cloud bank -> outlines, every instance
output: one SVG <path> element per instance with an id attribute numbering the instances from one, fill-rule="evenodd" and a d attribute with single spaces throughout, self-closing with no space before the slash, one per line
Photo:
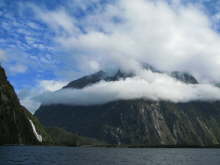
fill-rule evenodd
<path id="1" fill-rule="evenodd" d="M 55 40 L 61 47 L 70 52 L 71 60 L 75 62 L 78 69 L 83 72 L 96 71 L 101 68 L 109 69 L 116 67 L 126 70 L 132 70 L 135 64 L 144 62 L 152 65 L 161 70 L 170 71 L 177 70 L 189 72 L 196 76 L 200 81 L 207 82 L 220 81 L 220 72 L 216 72 L 220 69 L 220 38 L 219 33 L 215 31 L 214 27 L 215 23 L 202 9 L 200 5 L 194 4 L 184 4 L 179 1 L 173 1 L 169 2 L 160 0 L 155 1 L 149 0 L 120 0 L 113 3 L 111 3 L 103 7 L 99 6 L 95 11 L 86 15 L 80 19 L 77 19 L 61 8 L 54 11 L 46 11 L 36 10 L 40 18 L 51 27 L 53 28 L 56 34 Z"/>
<path id="2" fill-rule="evenodd" d="M 207 84 L 186 84 L 173 78 L 161 73 L 154 73 L 150 71 L 143 70 L 139 75 L 131 78 L 122 79 L 118 81 L 113 81 L 109 82 L 103 81 L 86 87 L 82 89 L 71 89 L 73 88 L 59 90 L 53 93 L 45 93 L 39 97 L 34 98 L 41 102 L 45 105 L 52 104 L 79 105 L 91 105 L 102 104 L 114 101 L 121 100 L 143 99 L 148 100 L 158 101 L 162 100 L 165 101 L 169 101 L 177 103 L 181 102 L 182 103 L 192 101 L 215 101 L 220 100 L 220 88 Z"/>

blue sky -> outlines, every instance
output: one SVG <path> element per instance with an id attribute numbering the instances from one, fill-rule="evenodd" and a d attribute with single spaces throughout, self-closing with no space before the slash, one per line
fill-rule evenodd
<path id="1" fill-rule="evenodd" d="M 97 6 L 104 6 L 109 3 L 108 0 L 100 0 L 90 3 L 89 1 L 85 1 L 85 7 L 82 7 L 79 1 L 69 0 L 64 1 L 62 0 L 21 0 L 1 0 L 0 5 L 0 21 L 1 19 L 0 28 L 0 49 L 4 51 L 8 55 L 8 60 L 3 62 L 3 65 L 6 69 L 9 75 L 10 80 L 17 90 L 30 86 L 36 85 L 39 80 L 50 79 L 68 80 L 75 79 L 83 74 L 76 65 L 72 59 L 70 64 L 69 62 L 68 53 L 61 48 L 54 41 L 54 37 L 57 35 L 55 31 L 48 26 L 45 22 L 38 18 L 36 12 L 33 12 L 33 6 L 49 12 L 64 8 L 69 15 L 75 19 L 81 19 L 95 10 Z M 63 75 L 56 72 L 63 72 L 67 71 L 69 75 Z M 62 33 L 62 29 L 60 29 L 58 33 Z M 83 33 L 83 26 L 80 27 Z M 62 56 L 66 56 L 66 58 L 62 58 Z"/>
<path id="2" fill-rule="evenodd" d="M 108 49 L 103 47 L 98 47 L 90 43 L 90 39 L 93 41 L 93 35 L 102 38 L 108 37 L 111 38 L 112 34 L 116 34 L 123 28 L 129 25 L 124 23 L 128 19 L 125 13 L 121 13 L 119 9 L 123 8 L 124 2 L 119 2 L 111 0 L 87 0 L 83 1 L 77 0 L 0 0 L 0 59 L 8 74 L 8 77 L 18 93 L 21 99 L 26 96 L 24 91 L 30 90 L 29 93 L 33 93 L 37 90 L 43 91 L 47 89 L 55 90 L 56 88 L 52 89 L 48 86 L 54 85 L 58 88 L 66 83 L 83 75 L 97 71 L 103 67 L 112 68 L 125 65 L 120 62 L 117 64 L 119 60 L 115 54 L 124 54 L 125 52 L 121 50 L 110 53 Z M 172 9 L 176 3 L 179 9 L 179 6 L 188 6 L 193 5 L 203 14 L 212 22 L 212 30 L 218 33 L 218 20 L 216 21 L 220 8 L 219 0 L 194 0 L 174 1 L 168 0 Z M 171 69 L 164 67 L 155 61 L 151 61 L 153 65 L 160 65 L 164 69 Z M 191 70 L 196 73 L 196 67 Z M 179 65 L 173 69 L 179 68 L 182 69 Z M 124 56 L 119 55 L 121 60 Z M 75 41 L 80 41 L 80 45 Z M 99 51 L 94 51 L 95 47 Z M 116 47 L 112 44 L 113 49 Z M 151 57 L 146 60 L 150 61 Z M 117 29 L 117 31 L 112 30 Z"/>

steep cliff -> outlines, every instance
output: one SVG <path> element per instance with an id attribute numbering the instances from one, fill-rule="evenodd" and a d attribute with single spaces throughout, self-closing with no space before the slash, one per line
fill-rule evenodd
<path id="1" fill-rule="evenodd" d="M 45 126 L 55 126 L 63 128 L 69 131 L 75 132 L 81 135 L 95 138 L 114 144 L 153 145 L 195 145 L 206 146 L 215 145 L 220 143 L 220 103 L 216 103 L 196 102 L 177 104 L 166 102 L 154 102 L 142 100 L 132 100 L 127 101 L 120 101 L 109 103 L 104 105 L 90 106 L 70 106 L 58 105 L 42 106 L 36 113 L 36 115 Z"/>
<path id="2" fill-rule="evenodd" d="M 50 138 L 47 134 L 42 126 L 36 118 L 22 106 L 21 106 L 14 90 L 10 83 L 8 81 L 4 70 L 0 65 L 0 145 L 7 144 L 42 144 L 46 143 L 51 142 Z"/>

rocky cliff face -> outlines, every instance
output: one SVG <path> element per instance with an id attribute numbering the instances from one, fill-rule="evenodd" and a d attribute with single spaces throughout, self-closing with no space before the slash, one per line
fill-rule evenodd
<path id="1" fill-rule="evenodd" d="M 60 105 L 42 106 L 36 113 L 36 115 L 45 126 L 55 126 L 63 128 L 70 131 L 75 132 L 81 135 L 95 138 L 114 144 L 153 145 L 196 145 L 205 146 L 216 145 L 220 143 L 220 103 L 216 103 L 196 102 L 177 104 L 166 102 L 154 102 L 142 100 L 134 100 L 130 101 L 120 101 L 109 103 L 104 105 L 90 106 L 68 106 Z"/>
<path id="2" fill-rule="evenodd" d="M 22 106 L 21 106 L 13 88 L 9 82 L 8 81 L 4 70 L 1 66 L 0 69 L 0 145 L 7 144 L 39 144 L 46 143 L 50 141 L 50 138 L 46 133 L 44 129 L 36 118 Z"/>
<path id="3" fill-rule="evenodd" d="M 77 106 L 55 105 L 41 106 L 36 115 L 45 126 L 52 127 L 57 126 L 84 136 L 95 138 L 113 144 L 121 144 L 144 145 L 152 146 L 165 145 L 191 145 L 208 146 L 220 144 L 220 102 L 204 102 L 174 103 L 162 101 L 149 101 L 141 99 L 136 100 L 116 101 L 102 105 L 88 106 Z M 95 74 L 81 78 L 68 84 L 65 88 L 81 88 L 97 82 L 103 79 L 106 81 L 116 81 L 117 79 L 127 77 L 133 75 L 125 75 L 119 71 L 114 76 L 108 77 L 102 71 Z M 174 72 L 170 74 L 177 79 L 186 83 L 194 84 L 198 83 L 194 77 L 186 73 Z"/>

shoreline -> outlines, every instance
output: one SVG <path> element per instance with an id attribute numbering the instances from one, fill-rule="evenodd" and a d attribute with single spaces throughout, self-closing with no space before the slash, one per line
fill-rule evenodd
<path id="1" fill-rule="evenodd" d="M 8 147 L 12 146 L 17 147 L 71 147 L 88 148 L 132 148 L 130 149 L 135 148 L 133 149 L 138 148 L 150 148 L 154 149 L 167 148 L 167 149 L 169 148 L 184 149 L 182 148 L 189 149 L 220 149 L 220 147 L 219 145 L 215 146 L 199 146 L 193 145 L 189 146 L 176 146 L 168 145 L 154 146 L 136 145 L 83 145 L 79 146 L 69 145 L 38 145 L 34 145 L 16 144 L 7 144 L 3 145 L 0 145 L 0 147 Z"/>

